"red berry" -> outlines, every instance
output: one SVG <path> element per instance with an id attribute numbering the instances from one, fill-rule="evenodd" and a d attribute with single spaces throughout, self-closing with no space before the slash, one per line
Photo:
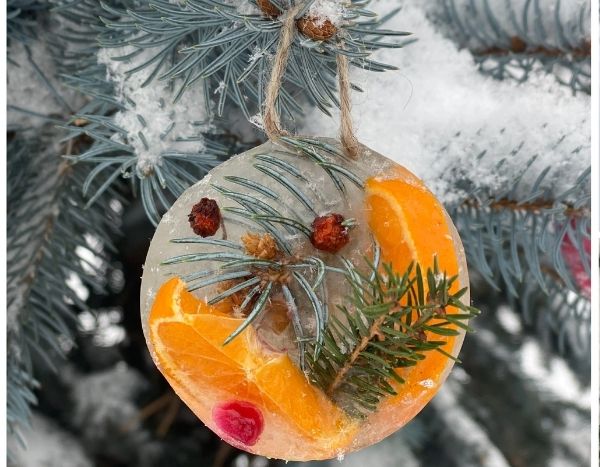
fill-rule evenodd
<path id="1" fill-rule="evenodd" d="M 343 225 L 344 217 L 339 214 L 332 213 L 324 216 L 316 217 L 312 223 L 312 231 L 310 239 L 315 248 L 332 253 L 336 253 L 349 242 L 348 226 Z"/>
<path id="2" fill-rule="evenodd" d="M 213 419 L 220 430 L 227 436 L 247 446 L 252 446 L 258 441 L 259 437 L 263 430 L 264 424 L 263 416 L 258 408 L 254 405 L 248 402 L 236 401 L 229 401 L 214 407 L 212 413 Z"/>
<path id="3" fill-rule="evenodd" d="M 221 222 L 221 217 L 220 210 L 216 201 L 208 198 L 202 198 L 199 203 L 194 205 L 191 212 L 188 217 L 190 225 L 195 233 L 203 237 L 213 236 L 219 229 Z"/>

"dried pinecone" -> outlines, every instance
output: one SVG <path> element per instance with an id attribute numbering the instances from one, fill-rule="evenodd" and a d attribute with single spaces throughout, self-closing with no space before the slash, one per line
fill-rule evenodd
<path id="1" fill-rule="evenodd" d="M 259 259 L 272 260 L 277 256 L 279 252 L 276 241 L 269 233 L 263 234 L 264 235 L 248 232 L 241 237 L 241 240 L 244 245 L 246 253 Z"/>

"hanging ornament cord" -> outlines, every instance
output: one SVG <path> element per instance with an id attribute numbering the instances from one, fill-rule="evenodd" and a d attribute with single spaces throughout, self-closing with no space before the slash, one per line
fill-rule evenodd
<path id="1" fill-rule="evenodd" d="M 304 7 L 301 2 L 286 12 L 281 29 L 278 45 L 265 95 L 265 110 L 263 119 L 264 129 L 269 139 L 274 140 L 281 136 L 286 136 L 290 134 L 281 127 L 280 118 L 276 107 L 277 99 L 281 86 L 289 54 L 296 32 L 295 20 L 298 13 Z M 344 149 L 350 157 L 356 158 L 358 154 L 359 144 L 354 132 L 351 115 L 350 84 L 348 65 L 348 60 L 345 55 L 337 54 L 336 61 L 340 101 L 340 140 Z"/>

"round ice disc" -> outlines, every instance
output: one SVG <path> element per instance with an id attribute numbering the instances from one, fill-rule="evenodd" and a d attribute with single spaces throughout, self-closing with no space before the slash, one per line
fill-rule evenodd
<path id="1" fill-rule="evenodd" d="M 410 358 L 397 360 L 396 378 L 382 378 L 373 362 L 391 358 L 385 348 L 411 344 L 417 350 L 439 341 L 443 352 L 457 356 L 464 337 L 463 329 L 447 324 L 447 335 L 415 330 L 424 310 L 406 313 L 408 292 L 391 308 L 405 317 L 392 325 L 386 315 L 380 321 L 367 314 L 378 310 L 360 305 L 377 301 L 372 287 L 390 294 L 390 277 L 415 274 L 417 263 L 425 277 L 423 299 L 436 301 L 430 288 L 453 276 L 458 277 L 449 287 L 450 294 L 469 285 L 464 250 L 455 228 L 441 204 L 413 173 L 363 145 L 356 161 L 346 157 L 335 140 L 294 137 L 267 143 L 229 159 L 183 193 L 163 217 L 153 237 L 144 268 L 141 292 L 141 321 L 152 358 L 181 399 L 214 432 L 229 443 L 256 454 L 290 460 L 327 459 L 375 443 L 409 422 L 438 391 L 454 362 L 441 352 L 422 350 L 423 359 L 412 365 Z M 442 313 L 453 313 L 452 309 L 436 310 L 437 324 L 443 323 Z M 469 304 L 469 292 L 461 296 L 462 303 Z M 438 268 L 428 281 L 426 272 Z M 387 334 L 377 328 L 388 325 Z M 381 389 L 370 393 L 369 386 Z"/>

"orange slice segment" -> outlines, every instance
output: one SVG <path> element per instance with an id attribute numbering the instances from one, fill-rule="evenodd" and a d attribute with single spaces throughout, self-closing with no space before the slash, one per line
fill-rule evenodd
<path id="1" fill-rule="evenodd" d="M 292 414 L 305 434 L 315 439 L 320 439 L 326 442 L 328 438 L 334 440 L 332 444 L 335 448 L 335 441 L 349 440 L 348 435 L 353 432 L 354 426 L 350 424 L 348 418 L 322 393 L 314 388 L 285 354 L 262 366 L 255 374 L 256 382 L 284 414 Z M 293 388 L 293 395 L 291 398 L 289 388 Z"/>
<path id="2" fill-rule="evenodd" d="M 458 273 L 458 260 L 450 229 L 443 207 L 431 192 L 413 175 L 407 176 L 405 171 L 397 170 L 398 177 L 390 178 L 369 178 L 365 184 L 369 226 L 381 247 L 386 260 L 392 262 L 395 270 L 401 272 L 405 271 L 411 261 L 417 261 L 424 270 L 433 266 L 434 257 L 437 256 L 440 267 L 449 277 Z"/>
<path id="3" fill-rule="evenodd" d="M 186 291 L 183 281 L 173 278 L 163 285 L 157 294 L 149 318 L 151 343 L 159 367 L 174 389 L 201 419 L 210 426 L 210 407 L 202 407 L 202 403 L 196 401 L 194 394 L 200 394 L 199 399 L 208 400 L 212 398 L 215 403 L 226 397 L 253 403 L 265 414 L 265 437 L 269 437 L 268 415 L 273 413 L 283 420 L 301 437 L 323 449 L 332 450 L 347 444 L 356 429 L 355 424 L 338 408 L 308 381 L 306 377 L 286 355 L 265 352 L 252 326 L 247 328 L 227 345 L 223 347 L 223 342 L 244 320 L 225 315 L 202 302 Z"/>
<path id="4" fill-rule="evenodd" d="M 243 393 L 247 395 L 248 388 L 246 384 L 245 373 L 234 361 L 228 358 L 203 339 L 199 337 L 197 332 L 188 324 L 175 321 L 158 322 L 154 327 L 152 334 L 157 338 L 155 348 L 161 364 L 161 369 L 168 379 L 180 382 L 186 379 L 197 381 L 210 385 L 217 385 L 222 389 L 239 395 Z M 177 342 L 177 347 L 165 343 Z"/>
<path id="5" fill-rule="evenodd" d="M 383 260 L 392 263 L 393 269 L 399 273 L 404 273 L 412 261 L 420 263 L 423 273 L 433 266 L 436 256 L 440 270 L 450 277 L 459 274 L 459 261 L 457 247 L 454 241 L 452 227 L 441 204 L 417 177 L 399 165 L 385 177 L 371 177 L 365 183 L 367 219 L 374 236 L 381 247 Z M 406 380 L 402 386 L 392 382 L 398 394 L 383 401 L 378 412 L 369 417 L 369 425 L 382 436 L 395 430 L 413 418 L 436 393 L 451 361 L 441 353 L 432 351 L 415 367 L 396 371 Z M 449 353 L 453 352 L 456 338 L 441 336 L 427 332 L 428 340 L 445 341 L 442 349 Z M 455 281 L 450 292 L 455 292 L 465 285 Z M 364 442 L 374 442 L 367 437 Z"/>
<path id="6" fill-rule="evenodd" d="M 155 300 L 156 307 L 153 307 L 152 314 L 154 320 L 165 318 L 180 317 L 189 314 L 207 314 L 205 313 L 227 316 L 230 308 L 230 303 L 224 300 L 213 306 L 208 305 L 203 301 L 197 299 L 192 293 L 188 292 L 184 282 L 177 277 L 173 277 L 163 284 L 157 293 Z"/>
<path id="7" fill-rule="evenodd" d="M 226 316 L 204 314 L 187 317 L 187 323 L 192 326 L 199 336 L 207 341 L 213 348 L 218 350 L 223 355 L 232 361 L 239 367 L 249 372 L 254 370 L 267 362 L 266 356 L 260 351 L 261 345 L 253 328 L 248 328 L 226 345 L 222 345 L 224 341 L 243 323 L 243 319 L 239 319 Z"/>

